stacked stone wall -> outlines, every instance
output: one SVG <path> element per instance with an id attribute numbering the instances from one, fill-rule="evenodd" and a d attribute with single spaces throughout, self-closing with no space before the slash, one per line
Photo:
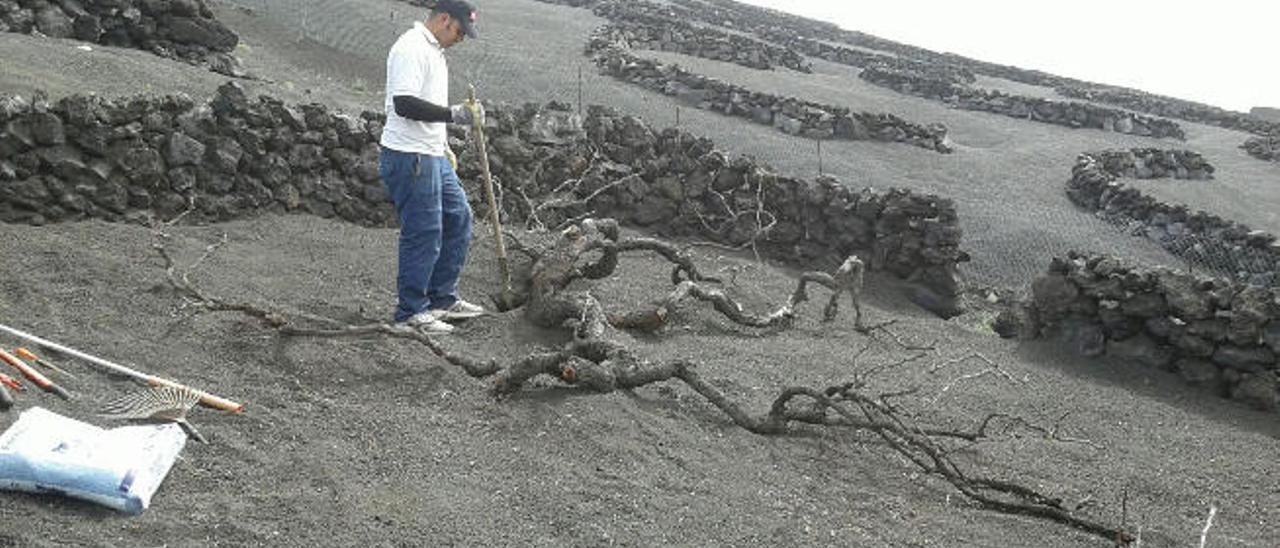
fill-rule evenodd
<path id="1" fill-rule="evenodd" d="M 1024 324 L 1025 335 L 1064 337 L 1079 353 L 1089 356 L 1104 355 L 1179 374 L 1185 381 L 1264 410 L 1276 410 L 1280 399 L 1280 363 L 1280 290 L 1198 277 L 1165 269 L 1139 269 L 1111 256 L 1092 256 L 1073 253 L 1053 261 L 1047 273 L 1033 282 L 1031 300 L 1020 313 L 1031 319 Z"/>
<path id="2" fill-rule="evenodd" d="M 673 15 L 667 6 L 636 0 L 601 2 L 593 7 L 593 13 L 613 22 L 607 30 L 596 32 L 597 36 L 604 33 L 611 35 L 608 41 L 615 44 L 625 44 L 631 48 L 662 51 L 671 51 L 702 58 L 734 63 L 751 68 L 769 70 L 776 66 L 782 66 L 803 73 L 811 73 L 811 64 L 800 54 L 789 48 L 777 46 L 741 35 L 721 32 L 709 27 L 697 27 Z"/>
<path id="3" fill-rule="evenodd" d="M 971 70 L 952 64 L 921 60 L 909 57 L 878 53 L 835 45 L 818 40 L 798 36 L 786 29 L 775 27 L 761 27 L 756 30 L 756 34 L 767 41 L 780 44 L 791 50 L 832 62 L 861 68 L 876 67 L 896 68 L 924 74 L 930 77 L 959 84 L 970 84 L 976 82 L 976 77 Z"/>
<path id="4" fill-rule="evenodd" d="M 232 76 L 244 76 L 239 61 L 232 53 L 238 43 L 238 36 L 217 20 L 205 0 L 0 0 L 0 32 L 37 33 L 56 38 L 68 38 L 109 46 L 142 49 L 163 57 L 181 60 Z"/>
<path id="5" fill-rule="evenodd" d="M 712 25 L 753 34 L 774 44 L 802 54 L 856 67 L 902 70 L 957 84 L 970 84 L 976 81 L 974 73 L 1053 89 L 1069 97 L 1114 105 L 1138 112 L 1251 132 L 1260 135 L 1280 135 L 1280 122 L 1190 101 L 1156 95 L 1130 89 L 1093 83 L 1032 70 L 982 61 L 948 53 L 940 53 L 855 31 L 843 29 L 833 24 L 728 0 L 673 0 L 661 9 L 673 20 L 696 20 Z M 585 7 L 613 3 L 619 0 L 537 0 L 548 3 Z M 869 49 L 876 52 L 840 47 L 839 43 Z"/>
<path id="6" fill-rule="evenodd" d="M 1038 71 L 980 61 L 946 53 L 940 53 L 855 31 L 846 30 L 832 24 L 726 0 L 673 0 L 673 4 L 684 8 L 684 14 L 710 23 L 739 29 L 761 36 L 769 36 L 783 44 L 813 56 L 861 67 L 876 65 L 873 61 L 895 60 L 886 66 L 900 66 L 913 63 L 908 69 L 922 71 L 919 65 L 932 67 L 922 72 L 930 72 L 936 75 L 949 74 L 961 83 L 972 83 L 975 73 L 1036 85 L 1052 87 L 1068 80 Z M 886 56 L 826 44 L 821 41 L 847 44 L 891 54 Z M 788 37 L 796 37 L 800 42 L 788 44 Z"/>
<path id="7" fill-rule="evenodd" d="M 1113 86 L 1098 84 L 1027 69 L 975 60 L 953 54 L 941 53 L 872 36 L 864 33 L 842 29 L 834 25 L 726 0 L 673 0 L 674 4 L 684 8 L 683 15 L 751 32 L 808 55 L 862 67 L 879 66 L 894 67 L 894 64 L 874 63 L 877 54 L 842 48 L 818 41 L 843 43 L 894 54 L 899 61 L 897 67 L 919 73 L 931 73 L 930 77 L 947 80 L 969 72 L 1034 85 L 1054 88 L 1060 93 L 1069 97 L 1108 104 L 1151 115 L 1213 125 L 1264 135 L 1280 135 L 1280 122 L 1199 103 Z M 901 63 L 919 63 L 914 66 L 905 66 Z M 956 83 L 973 83 L 971 79 Z"/>
<path id="8" fill-rule="evenodd" d="M 753 245 L 770 256 L 796 264 L 832 264 L 851 253 L 860 253 L 874 270 L 887 270 L 928 290 L 917 302 L 942 316 L 957 314 L 960 288 L 954 267 L 969 258 L 960 248 L 961 232 L 952 200 L 896 188 L 881 192 L 870 189 L 854 190 L 829 177 L 807 180 L 782 176 L 749 157 L 732 158 L 712 148 L 711 142 L 674 129 L 655 131 L 636 118 L 597 107 L 589 114 L 585 128 L 587 139 L 617 163 L 634 167 L 607 176 L 616 166 L 600 165 L 583 176 L 575 198 L 589 197 L 613 179 L 618 184 L 577 209 L 560 212 L 566 219 L 593 209 L 662 234 L 702 238 L 742 249 Z M 548 170 L 531 168 L 524 170 L 530 173 Z M 543 221 L 552 226 L 559 218 Z"/>
<path id="9" fill-rule="evenodd" d="M 821 40 L 841 38 L 845 32 L 832 25 L 776 12 L 763 18 L 757 17 L 752 7 L 739 5 L 718 7 L 690 2 L 677 2 L 661 5 L 643 1 L 607 0 L 590 4 L 596 14 L 613 19 L 617 14 L 641 11 L 650 17 L 649 23 L 662 27 L 668 25 L 682 25 L 684 21 L 699 21 L 713 27 L 730 28 L 755 35 L 764 42 L 752 41 L 758 44 L 779 48 L 803 60 L 800 54 L 857 67 L 880 66 L 901 67 L 962 83 L 973 83 L 976 79 L 972 71 L 966 68 L 933 60 L 922 60 L 915 56 L 880 53 L 839 46 Z M 826 25 L 831 28 L 816 33 L 812 31 L 815 25 L 820 27 Z M 559 0 L 540 0 L 560 4 L 566 3 Z M 707 27 L 701 27 L 701 31 L 708 32 Z"/>
<path id="10" fill-rule="evenodd" d="M 1249 132 L 1263 136 L 1280 134 L 1280 122 L 1195 102 L 1114 86 L 1093 83 L 1032 70 L 980 61 L 952 54 L 939 53 L 857 32 L 841 29 L 831 24 L 778 13 L 772 10 L 739 4 L 728 0 L 674 0 L 675 4 L 685 8 L 684 15 L 743 29 L 808 55 L 862 67 L 890 67 L 926 74 L 931 78 L 963 84 L 972 83 L 973 73 L 1039 86 L 1055 88 L 1057 92 L 1068 97 L 1113 105 L 1137 112 Z M 874 53 L 837 47 L 818 40 L 843 43 L 895 54 L 896 66 Z"/>
<path id="11" fill-rule="evenodd" d="M 1057 92 L 1068 97 L 1110 104 L 1132 110 L 1169 118 L 1173 118 L 1248 132 L 1263 136 L 1270 135 L 1280 135 L 1280 123 L 1266 120 L 1243 113 L 1231 111 L 1194 102 L 1119 87 L 1099 86 L 1058 85 Z"/>
<path id="12" fill-rule="evenodd" d="M 392 211 L 381 203 L 385 196 L 377 172 L 377 144 L 381 124 L 372 115 L 359 118 L 332 115 L 323 105 L 290 106 L 265 96 L 251 102 L 236 85 L 228 85 L 210 104 L 199 104 L 184 96 L 107 99 L 91 96 L 75 96 L 52 103 L 15 97 L 0 98 L 0 221 L 39 224 L 75 219 L 140 220 L 151 211 L 163 217 L 175 215 L 194 203 L 196 218 L 226 220 L 257 211 L 299 210 L 367 225 L 384 224 Z"/>
<path id="13" fill-rule="evenodd" d="M 902 142 L 943 153 L 952 152 L 945 126 L 937 123 L 922 126 L 886 113 L 855 112 L 850 109 L 754 91 L 716 79 L 688 72 L 675 65 L 643 58 L 633 54 L 635 49 L 673 49 L 700 56 L 761 68 L 779 58 L 788 59 L 796 70 L 808 71 L 808 64 L 787 49 L 774 50 L 755 40 L 749 40 L 747 48 L 734 51 L 733 44 L 742 37 L 698 29 L 684 23 L 682 19 L 707 20 L 703 17 L 694 17 L 689 8 L 675 5 L 660 5 L 642 1 L 626 2 L 609 0 L 588 3 L 597 14 L 618 22 L 595 29 L 585 48 L 585 54 L 592 58 L 602 73 L 647 89 L 675 97 L 692 107 L 751 120 L 759 124 L 770 125 L 785 133 L 818 140 L 874 140 L 888 142 Z M 709 42 L 698 42 L 697 35 L 709 32 Z M 551 4 L 574 5 L 562 0 L 539 0 Z"/>
<path id="14" fill-rule="evenodd" d="M 38 224 L 96 218 L 112 221 L 148 222 L 151 217 L 170 218 L 190 209 L 185 218 L 193 222 L 232 219 L 268 212 L 303 212 L 369 226 L 394 226 L 395 216 L 377 172 L 382 114 L 367 112 L 351 118 L 316 104 L 294 106 L 266 96 L 251 101 L 239 86 L 229 83 L 206 105 L 182 96 L 111 99 L 77 96 L 55 102 L 0 96 L 0 222 Z M 503 189 L 502 207 L 510 222 L 553 226 L 583 215 L 608 216 L 667 235 L 700 237 L 731 246 L 754 246 L 767 256 L 800 264 L 837 263 L 850 253 L 861 253 L 872 267 L 906 278 L 924 290 L 924 305 L 944 316 L 957 313 L 956 264 L 965 260 L 954 203 L 947 199 L 900 190 L 852 190 L 830 177 L 812 181 L 782 176 L 748 157 L 730 158 L 705 139 L 672 129 L 655 131 L 637 118 L 593 106 L 584 120 L 564 104 L 512 108 L 493 105 L 486 133 L 492 173 Z M 452 138 L 465 182 L 479 180 L 478 163 L 455 128 Z M 482 211 L 480 192 L 472 192 L 473 207 Z"/>
<path id="15" fill-rule="evenodd" d="M 1240 148 L 1244 149 L 1248 154 L 1256 158 L 1267 161 L 1280 162 L 1280 132 L 1275 135 L 1263 137 L 1256 137 L 1248 139 Z"/>
<path id="16" fill-rule="evenodd" d="M 1066 102 L 1007 94 L 999 91 L 978 89 L 915 72 L 884 67 L 869 67 L 861 72 L 860 77 L 868 82 L 906 94 L 943 102 L 961 109 L 995 113 L 1011 117 L 1076 128 L 1087 128 L 1161 138 L 1185 139 L 1185 132 L 1176 122 L 1154 118 L 1080 102 Z"/>
<path id="17" fill-rule="evenodd" d="M 1106 154 L 1080 154 L 1073 169 L 1065 191 L 1073 203 L 1114 223 L 1126 225 L 1130 232 L 1147 236 L 1184 259 L 1232 277 L 1241 282 L 1261 286 L 1280 285 L 1280 246 L 1275 236 L 1203 211 L 1192 211 L 1186 206 L 1165 203 L 1124 184 L 1119 178 L 1129 176 L 1195 178 L 1212 174 L 1212 168 L 1197 154 L 1185 151 L 1164 151 L 1148 149 L 1136 149 L 1132 151 Z"/>
<path id="18" fill-rule="evenodd" d="M 659 4 L 638 0 L 601 0 L 581 1 L 559 0 L 537 0 L 546 3 L 591 8 L 595 14 L 618 23 L 631 23 L 626 29 L 647 38 L 631 45 L 639 49 L 661 49 L 701 57 L 731 62 L 754 68 L 766 68 L 760 60 L 773 58 L 773 63 L 806 73 L 811 71 L 811 65 L 804 59 L 805 55 L 857 67 L 880 66 L 904 68 L 960 83 L 973 83 L 977 79 L 969 69 L 952 64 L 844 47 L 796 33 L 796 25 L 780 24 L 777 19 L 767 24 L 759 23 L 753 18 L 743 18 L 735 11 L 729 15 L 717 8 L 686 3 Z M 730 28 L 758 36 L 758 41 L 739 34 L 719 32 L 714 28 Z M 725 50 L 726 43 L 737 49 L 737 54 L 729 55 Z M 797 23 L 805 20 L 784 15 L 785 20 Z M 708 26 L 694 27 L 686 21 L 698 21 Z M 643 25 L 643 32 L 635 27 Z"/>
<path id="19" fill-rule="evenodd" d="M 1097 160 L 1099 167 L 1109 174 L 1117 178 L 1154 179 L 1167 178 L 1197 180 L 1212 179 L 1216 170 L 1201 154 L 1187 150 L 1165 149 L 1143 147 L 1145 148 L 1116 149 L 1091 152 L 1084 154 Z"/>
<path id="20" fill-rule="evenodd" d="M 938 123 L 923 127 L 890 114 L 864 112 L 754 91 L 716 79 L 688 72 L 676 66 L 638 57 L 618 48 L 607 48 L 595 53 L 595 60 L 603 73 L 657 92 L 676 97 L 693 107 L 751 120 L 756 123 L 772 126 L 785 133 L 814 139 L 869 140 L 905 143 L 943 153 L 951 152 L 946 127 Z"/>
<path id="21" fill-rule="evenodd" d="M 803 73 L 811 73 L 811 64 L 793 49 L 768 43 L 739 34 L 723 32 L 712 26 L 695 26 L 689 21 L 700 21 L 700 17 L 692 17 L 683 7 L 640 0 L 535 0 L 543 3 L 591 9 L 594 14 L 610 21 L 610 25 L 596 32 L 593 41 L 634 49 L 670 51 L 692 56 L 737 64 L 745 67 L 766 70 L 781 66 Z M 427 7 L 434 6 L 436 0 L 403 0 L 412 4 Z"/>

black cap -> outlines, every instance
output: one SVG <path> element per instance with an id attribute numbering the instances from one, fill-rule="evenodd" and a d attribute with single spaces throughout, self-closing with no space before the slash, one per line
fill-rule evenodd
<path id="1" fill-rule="evenodd" d="M 447 13 L 452 18 L 458 21 L 464 33 L 467 37 L 474 38 L 478 37 L 475 30 L 476 12 L 472 6 L 467 2 L 462 0 L 438 0 L 435 7 L 432 11 L 436 13 Z"/>

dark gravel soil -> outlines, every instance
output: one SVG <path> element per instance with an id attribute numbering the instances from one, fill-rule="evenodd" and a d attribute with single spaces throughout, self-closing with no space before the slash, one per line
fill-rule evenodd
<path id="1" fill-rule="evenodd" d="M 626 393 L 591 395 L 542 380 L 511 399 L 494 400 L 487 381 L 473 379 L 413 344 L 383 340 L 286 339 L 235 313 L 195 314 L 168 287 L 149 232 L 141 227 L 92 222 L 37 228 L 4 225 L 0 317 L 10 324 L 153 373 L 177 379 L 248 404 L 241 417 L 198 410 L 193 418 L 212 444 L 190 444 L 146 513 L 137 519 L 51 496 L 5 495 L 0 509 L 1 537 L 20 545 L 553 545 L 758 544 L 940 546 L 1097 546 L 1106 544 L 1060 525 L 977 510 L 941 481 L 928 479 L 865 434 L 802 428 L 791 436 L 763 437 L 743 431 L 686 387 L 669 382 Z M 975 317 L 944 323 L 903 305 L 885 281 L 873 281 L 868 312 L 872 320 L 899 319 L 893 328 L 908 341 L 937 346 L 926 359 L 876 374 L 871 389 L 885 392 L 917 386 L 923 390 L 908 406 L 928 421 L 963 429 L 990 411 L 1011 412 L 1089 443 L 1050 442 L 1034 436 L 1006 437 L 956 454 L 963 465 L 1060 495 L 1102 519 L 1116 520 L 1126 492 L 1130 524 L 1142 526 L 1149 546 L 1192 543 L 1210 504 L 1222 508 L 1213 531 L 1221 546 L 1268 546 L 1280 536 L 1275 455 L 1280 447 L 1275 419 L 1184 388 L 1163 373 L 1062 359 L 1052 346 L 1017 346 L 968 325 Z M 309 312 L 356 322 L 384 318 L 391 308 L 395 231 L 363 229 L 303 216 L 275 216 L 217 226 L 177 228 L 172 246 L 181 261 L 191 262 L 225 233 L 229 241 L 191 277 L 205 290 L 288 312 Z M 854 333 L 848 314 L 824 325 L 811 304 L 794 330 L 771 332 L 736 328 L 702 305 L 681 307 L 670 330 L 659 336 L 619 336 L 652 362 L 689 358 L 721 389 L 759 413 L 785 385 L 828 386 L 902 358 L 903 352 Z M 508 361 L 556 342 L 559 334 L 530 328 L 516 312 L 471 321 L 441 343 L 454 350 Z M 712 271 L 739 272 L 730 291 L 755 311 L 780 303 L 793 283 L 785 271 L 705 251 L 698 259 Z M 618 276 L 598 284 L 594 293 L 613 311 L 627 310 L 669 290 L 666 265 L 652 257 L 627 258 Z M 92 422 L 96 407 L 132 387 L 68 360 L 59 360 L 82 378 L 65 383 L 82 397 L 73 404 L 25 393 L 19 408 L 37 405 Z M 464 282 L 463 295 L 480 301 L 497 280 L 490 247 L 480 238 Z M 988 368 L 980 361 L 948 362 L 978 351 L 1007 372 L 959 380 Z M 855 363 L 851 357 L 865 344 L 873 347 Z"/>
<path id="2" fill-rule="evenodd" d="M 0 322 L 246 403 L 248 411 L 235 417 L 198 409 L 191 418 L 212 443 L 188 445 L 146 513 L 131 518 L 84 503 L 46 496 L 0 494 L 0 546 L 598 546 L 602 545 L 1011 546 L 1109 546 L 1108 542 L 1057 524 L 978 509 L 943 481 L 924 476 L 866 433 L 808 428 L 775 438 L 750 434 L 679 382 L 606 395 L 591 395 L 544 378 L 510 399 L 494 399 L 488 380 L 471 378 L 413 343 L 380 339 L 333 340 L 283 337 L 238 313 L 198 313 L 169 288 L 147 228 L 93 222 L 38 227 L 0 225 Z M 1175 377 L 1129 364 L 1071 358 L 1056 345 L 1000 341 L 987 328 L 983 307 L 946 322 L 912 308 L 889 280 L 871 278 L 866 294 L 869 321 L 898 320 L 891 328 L 907 342 L 935 347 L 922 360 L 884 369 L 907 355 L 886 338 L 858 335 L 846 310 L 833 323 L 818 322 L 820 303 L 808 303 L 793 330 L 765 331 L 735 327 L 704 305 L 685 304 L 660 335 L 611 334 L 654 363 L 687 358 L 718 388 L 759 414 L 785 386 L 826 387 L 878 369 L 867 389 L 876 393 L 919 388 L 901 403 L 924 423 L 967 429 L 991 411 L 1015 414 L 1075 441 L 1049 441 L 1024 429 L 954 453 L 962 467 L 1056 494 L 1092 518 L 1141 530 L 1144 546 L 1197 546 L 1209 507 L 1218 507 L 1208 546 L 1271 547 L 1280 542 L 1280 425 L 1275 417 L 1184 387 Z M 290 313 L 307 312 L 357 323 L 387 319 L 393 306 L 396 233 L 302 216 L 266 216 L 219 225 L 172 228 L 174 254 L 189 263 L 225 234 L 228 240 L 190 279 L 209 292 Z M 140 52 L 100 49 L 83 53 L 74 43 L 0 34 L 0 92 L 209 93 L 223 78 Z M 293 101 L 322 101 L 341 108 L 379 108 L 379 77 L 361 57 L 321 40 L 299 41 L 239 12 L 226 15 L 248 44 L 240 52 L 250 70 L 274 77 L 245 85 Z M 515 312 L 471 320 L 440 343 L 452 350 L 509 362 L 562 341 L 560 333 L 532 328 Z M 733 281 L 727 289 L 753 311 L 777 307 L 794 287 L 794 271 L 699 246 L 699 265 Z M 0 414 L 0 429 L 36 404 L 102 426 L 95 409 L 133 387 L 67 358 L 57 360 L 81 378 L 65 384 L 81 397 L 72 403 L 26 393 L 12 412 Z M 588 286 L 611 312 L 637 307 L 670 290 L 667 264 L 652 255 L 627 256 L 617 276 Z M 931 153 L 851 143 L 843 180 L 859 184 L 933 187 L 948 170 L 930 156 L 899 179 L 885 180 L 897 156 Z M 1002 160 L 994 147 L 969 155 L 991 160 L 956 180 L 1022 182 L 1020 165 L 1053 163 L 1064 182 L 1081 135 L 1064 129 L 1022 128 L 1016 135 L 1059 134 L 1073 150 L 1042 160 L 1029 143 Z M 480 225 L 462 293 L 478 302 L 498 284 L 491 243 Z M 494 0 L 494 21 L 527 31 L 565 11 L 521 0 Z M 1023 247 L 978 257 L 994 278 L 1020 279 Z M 734 152 L 755 151 L 766 128 L 742 127 L 742 142 L 716 117 L 717 144 Z M 976 132 L 1000 135 L 1009 119 L 948 112 Z M 577 55 L 575 35 L 541 41 L 542 50 Z M 513 58 L 515 38 L 496 27 L 494 56 Z M 334 5 L 404 10 L 400 2 L 364 0 Z M 1034 175 L 1038 193 L 1059 192 L 1046 175 Z M 372 31 L 334 36 L 357 44 L 377 37 Z M 1068 209 L 1017 224 L 1078 216 Z M 522 73 L 509 66 L 487 86 Z M 624 104 L 641 104 L 643 91 L 633 90 Z M 533 55 L 525 73 L 549 62 Z M 592 22 L 574 20 L 565 26 L 575 32 Z M 546 74 L 531 74 L 527 82 L 548 83 Z M 1012 235 L 1027 241 L 1059 236 Z M 1006 238 L 978 233 L 978 242 Z M 1107 234 L 1092 229 L 1081 242 Z"/>

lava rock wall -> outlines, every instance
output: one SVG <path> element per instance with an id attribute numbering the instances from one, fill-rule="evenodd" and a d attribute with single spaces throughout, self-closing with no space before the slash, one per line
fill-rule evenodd
<path id="1" fill-rule="evenodd" d="M 639 119 L 593 105 L 583 119 L 566 104 L 491 107 L 486 133 L 491 169 L 502 190 L 501 208 L 509 222 L 551 228 L 580 216 L 608 216 L 667 236 L 691 236 L 741 248 L 754 247 L 766 256 L 800 265 L 837 264 L 850 253 L 860 253 L 872 268 L 904 277 L 920 289 L 918 302 L 945 317 L 958 313 L 956 265 L 969 257 L 960 248 L 961 234 L 954 204 L 949 199 L 902 190 L 853 190 L 830 177 L 808 180 L 783 176 L 748 157 L 730 158 L 709 141 L 675 129 L 655 130 Z M 393 226 L 397 220 L 378 173 L 379 139 L 384 118 L 379 112 L 347 117 L 316 104 L 294 106 L 264 95 L 252 101 L 234 81 L 221 87 L 212 101 L 203 105 L 183 96 L 112 99 L 78 95 L 55 102 L 0 96 L 0 222 L 37 224 L 87 219 L 146 223 L 184 213 L 190 222 L 229 220 L 269 212 L 303 212 L 369 226 Z M 478 164 L 460 128 L 451 128 L 451 144 L 461 159 L 460 176 L 469 184 L 473 207 L 482 211 Z"/>
<path id="2" fill-rule="evenodd" d="M 995 113 L 1011 117 L 1076 128 L 1089 128 L 1135 135 L 1185 140 L 1185 132 L 1176 122 L 1078 102 L 1065 102 L 1007 94 L 999 91 L 978 89 L 913 71 L 882 67 L 869 67 L 861 72 L 860 77 L 868 82 L 906 94 L 943 102 L 961 109 Z"/>
<path id="3" fill-rule="evenodd" d="M 238 36 L 215 18 L 206 0 L 0 0 L 0 32 L 37 33 L 56 38 L 68 38 L 109 46 L 142 49 L 164 57 L 181 60 L 232 76 L 244 76 L 239 60 L 231 54 L 239 42 Z"/>
<path id="4" fill-rule="evenodd" d="M 638 57 L 622 49 L 609 47 L 598 49 L 595 60 L 603 73 L 648 89 L 676 97 L 692 107 L 747 119 L 760 124 L 770 125 L 787 134 L 822 140 L 872 140 L 888 142 L 901 142 L 943 153 L 951 152 L 946 127 L 941 124 L 920 125 L 886 113 L 860 112 L 845 108 L 754 91 L 716 79 L 688 72 L 676 66 Z"/>
<path id="5" fill-rule="evenodd" d="M 1109 221 L 1126 226 L 1131 233 L 1144 235 L 1154 240 L 1172 253 L 1196 264 L 1212 269 L 1243 283 L 1262 286 L 1280 285 L 1280 246 L 1275 236 L 1203 211 L 1192 211 L 1187 206 L 1165 203 L 1124 184 L 1120 179 L 1124 177 L 1154 178 L 1158 177 L 1197 178 L 1211 176 L 1213 169 L 1198 154 L 1187 151 L 1164 151 L 1157 149 L 1135 149 L 1130 151 L 1082 154 L 1077 159 L 1066 187 L 1067 194 L 1073 203 Z"/>
<path id="6" fill-rule="evenodd" d="M 1240 147 L 1253 157 L 1263 160 L 1276 162 L 1280 162 L 1280 132 L 1277 135 L 1264 137 L 1255 137 L 1249 139 Z"/>
<path id="7" fill-rule="evenodd" d="M 1055 258 L 1046 274 L 1032 282 L 1032 297 L 1023 313 L 1032 319 L 1023 325 L 1027 336 L 1050 335 L 1065 338 L 1079 353 L 1089 356 L 1104 355 L 1179 374 L 1185 381 L 1263 410 L 1276 410 L 1280 402 L 1280 365 L 1276 362 L 1280 349 L 1280 290 L 1193 276 L 1165 269 L 1152 270 L 1133 267 L 1114 257 L 1071 253 L 1065 258 Z"/>
<path id="8" fill-rule="evenodd" d="M 669 12 L 669 7 L 642 1 L 629 0 L 625 2 L 614 1 L 597 4 L 592 12 L 611 21 L 610 25 L 595 34 L 608 34 L 608 42 L 626 45 L 633 49 L 639 49 L 676 52 L 691 56 L 734 63 L 751 68 L 768 71 L 779 65 L 801 73 L 811 73 L 811 65 L 802 55 L 791 49 L 774 45 L 742 35 L 719 31 L 712 27 L 695 26 Z"/>
<path id="9" fill-rule="evenodd" d="M 1056 87 L 1058 93 L 1069 97 L 1115 105 L 1135 111 L 1211 125 L 1263 135 L 1280 135 L 1280 124 L 1245 114 L 1198 103 L 1114 86 L 1100 86 L 1060 85 Z"/>

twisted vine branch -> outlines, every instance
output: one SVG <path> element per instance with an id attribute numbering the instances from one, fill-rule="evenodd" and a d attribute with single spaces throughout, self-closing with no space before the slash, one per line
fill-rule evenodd
<path id="1" fill-rule="evenodd" d="M 863 333 L 886 329 L 888 322 L 869 327 L 862 325 L 860 304 L 863 264 L 857 257 L 849 257 L 834 274 L 811 272 L 801 275 L 786 303 L 768 314 L 750 313 L 714 286 L 715 279 L 703 276 L 688 253 L 662 241 L 644 238 L 619 240 L 616 221 L 587 219 L 562 231 L 553 247 L 542 249 L 520 246 L 533 259 L 526 285 L 525 316 L 538 325 L 567 328 L 574 337 L 559 350 L 533 353 L 503 367 L 495 360 L 480 360 L 449 351 L 427 334 L 399 326 L 373 322 L 356 325 L 305 313 L 286 314 L 248 303 L 229 302 L 203 291 L 193 284 L 188 275 L 226 242 L 225 238 L 207 247 L 203 255 L 186 269 L 179 269 L 167 247 L 170 237 L 158 229 L 155 247 L 164 260 L 168 282 L 188 303 L 209 311 L 240 312 L 285 335 L 323 337 L 383 336 L 413 340 L 429 348 L 434 355 L 478 378 L 491 378 L 494 395 L 509 396 L 518 392 L 536 377 L 543 376 L 598 393 L 632 389 L 655 383 L 676 380 L 691 388 L 742 428 L 764 436 L 792 432 L 796 424 L 870 431 L 922 472 L 942 478 L 969 499 L 991 510 L 1053 520 L 1125 545 L 1135 539 L 1127 531 L 1076 514 L 1062 505 L 1061 500 L 1009 481 L 970 475 L 952 460 L 945 439 L 971 443 L 988 439 L 990 425 L 1008 415 L 989 414 L 973 432 L 915 425 L 887 401 L 915 391 L 872 397 L 860 391 L 864 382 L 852 382 L 820 390 L 806 387 L 788 387 L 781 390 L 766 413 L 754 415 L 699 375 L 695 364 L 685 359 L 651 365 L 626 346 L 603 337 L 611 327 L 626 327 L 646 317 L 664 322 L 666 311 L 689 297 L 707 303 L 730 320 L 752 327 L 787 327 L 798 305 L 808 300 L 807 285 L 815 282 L 833 292 L 824 310 L 825 322 L 837 316 L 839 297 L 847 292 L 857 315 L 855 323 Z M 675 265 L 670 278 L 676 287 L 658 307 L 607 320 L 598 301 L 587 292 L 566 290 L 575 279 L 601 279 L 616 272 L 619 252 L 652 251 Z"/>

